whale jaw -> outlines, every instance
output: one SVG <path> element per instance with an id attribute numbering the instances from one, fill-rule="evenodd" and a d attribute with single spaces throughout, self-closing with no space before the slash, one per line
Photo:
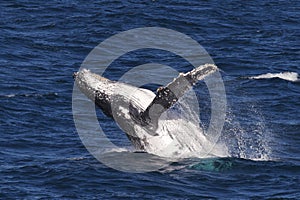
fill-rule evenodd
<path id="1" fill-rule="evenodd" d="M 136 122 L 133 118 L 135 112 L 143 112 L 152 101 L 155 97 L 155 94 L 149 90 L 144 89 L 135 87 L 131 85 L 123 83 L 110 80 L 91 72 L 92 71 L 86 69 L 82 69 L 82 70 L 73 74 L 74 79 L 77 86 L 80 90 L 83 93 L 99 107 L 105 115 L 114 119 L 117 123 L 120 128 L 124 131 L 131 142 L 137 150 L 146 151 L 146 139 L 141 139 L 141 135 L 136 134 L 135 128 Z"/>

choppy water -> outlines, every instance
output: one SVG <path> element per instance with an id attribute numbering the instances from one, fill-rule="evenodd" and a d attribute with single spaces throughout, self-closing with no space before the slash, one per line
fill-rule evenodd
<path id="1" fill-rule="evenodd" d="M 191 2 L 179 1 L 149 1 L 145 2 L 131 1 L 122 2 L 110 1 L 95 2 L 77 1 L 56 1 L 40 2 L 23 0 L 14 2 L 4 1 L 0 3 L 1 26 L 0 39 L 1 70 L 0 77 L 1 88 L 0 95 L 0 156 L 0 199 L 69 199 L 73 198 L 90 199 L 124 198 L 131 199 L 147 199 L 252 198 L 300 198 L 299 178 L 300 166 L 299 152 L 300 108 L 300 85 L 296 76 L 300 74 L 299 60 L 300 56 L 299 34 L 299 1 L 195 1 Z M 188 159 L 171 163 L 165 168 L 154 172 L 135 174 L 122 172 L 106 167 L 89 154 L 81 142 L 75 128 L 72 115 L 72 106 L 73 72 L 78 70 L 81 63 L 90 51 L 101 42 L 114 34 L 130 29 L 150 26 L 164 27 L 181 32 L 195 39 L 207 50 L 221 70 L 227 94 L 228 108 L 227 119 L 221 139 L 227 143 L 232 156 L 227 158 L 203 159 Z M 135 66 L 150 62 L 161 62 L 181 71 L 187 71 L 191 69 L 183 60 L 169 53 L 156 50 L 144 50 L 123 56 L 111 65 L 105 75 L 112 79 L 117 79 L 125 72 Z M 99 123 L 107 130 L 112 141 L 121 146 L 129 145 L 125 136 L 110 119 L 99 113 Z M 209 102 L 202 82 L 195 89 L 199 95 L 200 104 L 203 114 L 201 118 L 205 127 L 210 115 Z M 277 75 L 284 72 L 291 72 L 291 74 Z"/>

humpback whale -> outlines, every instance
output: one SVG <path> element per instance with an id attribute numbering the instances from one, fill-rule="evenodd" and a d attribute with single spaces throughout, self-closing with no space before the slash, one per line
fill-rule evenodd
<path id="1" fill-rule="evenodd" d="M 112 118 L 116 121 L 119 126 L 125 133 L 130 141 L 137 151 L 143 151 L 164 157 L 189 157 L 194 156 L 198 157 L 202 154 L 211 154 L 215 156 L 227 156 L 226 152 L 217 148 L 209 152 L 205 152 L 205 146 L 215 146 L 205 137 L 199 124 L 191 123 L 185 119 L 181 119 L 171 120 L 164 114 L 179 101 L 181 97 L 197 83 L 219 69 L 213 64 L 204 64 L 186 73 L 181 73 L 171 82 L 165 86 L 159 87 L 155 93 L 147 89 L 137 87 L 124 83 L 110 80 L 104 77 L 94 73 L 87 69 L 82 69 L 72 75 L 78 88 L 101 109 L 104 114 Z"/>

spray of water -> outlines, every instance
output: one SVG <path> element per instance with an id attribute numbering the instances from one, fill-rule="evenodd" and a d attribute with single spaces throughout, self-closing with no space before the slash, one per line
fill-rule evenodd
<path id="1" fill-rule="evenodd" d="M 249 105 L 244 107 L 243 114 L 249 117 L 247 119 L 243 118 L 242 119 L 238 116 L 232 111 L 233 109 L 229 107 L 225 125 L 224 128 L 223 140 L 224 140 L 228 148 L 229 152 L 232 157 L 236 157 L 245 159 L 256 160 L 261 160 L 263 161 L 272 159 L 272 153 L 270 145 L 271 139 L 271 132 L 267 128 L 263 116 L 259 110 L 253 105 Z"/>

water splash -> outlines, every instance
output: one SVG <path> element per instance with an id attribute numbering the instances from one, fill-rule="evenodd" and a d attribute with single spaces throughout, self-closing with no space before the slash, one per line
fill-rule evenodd
<path id="1" fill-rule="evenodd" d="M 270 146 L 271 138 L 272 140 L 271 133 L 267 128 L 263 116 L 259 111 L 254 105 L 248 105 L 244 111 L 243 111 L 248 117 L 247 121 L 243 123 L 239 121 L 238 117 L 234 113 L 230 107 L 229 110 L 226 121 L 224 131 L 224 139 L 226 143 L 230 153 L 232 157 L 261 161 L 272 160 L 272 151 Z"/>
<path id="2" fill-rule="evenodd" d="M 277 78 L 293 82 L 296 82 L 300 81 L 298 77 L 299 75 L 295 72 L 282 72 L 280 73 L 271 73 L 263 74 L 255 76 L 252 76 L 248 78 L 251 79 L 266 79 Z"/>

